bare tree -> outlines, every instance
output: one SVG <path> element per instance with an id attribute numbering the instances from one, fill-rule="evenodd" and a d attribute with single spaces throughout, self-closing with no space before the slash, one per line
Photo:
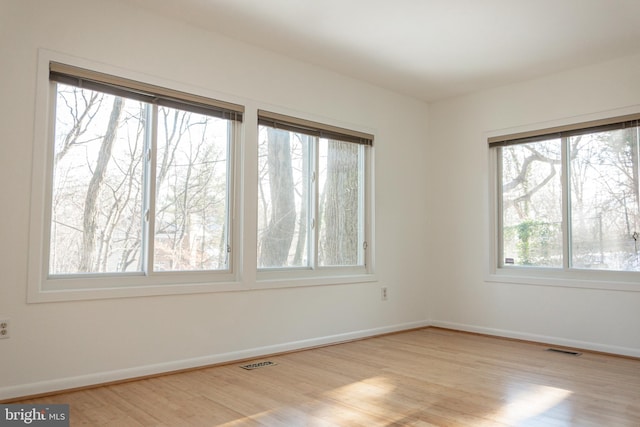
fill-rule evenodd
<path id="1" fill-rule="evenodd" d="M 218 122 L 214 118 L 180 110 L 160 108 L 162 131 L 159 141 L 157 179 L 155 257 L 164 270 L 195 270 L 224 268 L 227 262 L 227 228 L 226 223 L 227 203 L 226 144 L 216 144 L 212 131 L 223 124 L 228 131 L 226 122 Z"/>
<path id="2" fill-rule="evenodd" d="M 586 133 L 559 139 L 519 145 L 502 148 L 502 164 L 503 176 L 502 193 L 504 247 L 512 252 L 518 247 L 520 262 L 544 265 L 548 262 L 561 262 L 561 238 L 560 221 L 570 220 L 572 265 L 583 267 L 628 269 L 622 265 L 632 263 L 639 264 L 633 249 L 634 238 L 639 221 L 638 172 L 638 127 L 626 129 Z M 567 163 L 569 211 L 563 214 L 561 198 L 562 188 L 559 174 L 563 162 Z M 559 154 L 562 143 L 567 145 L 566 160 Z M 549 248 L 555 244 L 556 261 L 549 257 Z"/>
<path id="3" fill-rule="evenodd" d="M 81 137 L 86 133 L 89 126 L 92 122 L 100 108 L 104 95 L 98 92 L 90 91 L 80 91 L 75 88 L 60 90 L 59 98 L 65 106 L 72 121 L 68 131 L 56 148 L 56 152 L 54 160 L 55 165 L 68 153 L 70 149 L 78 144 Z M 60 104 L 58 108 L 63 108 Z"/>
<path id="4" fill-rule="evenodd" d="M 302 147 L 306 147 L 303 149 L 301 176 L 304 180 L 301 186 L 301 193 L 298 195 L 301 201 L 300 206 L 300 211 L 298 216 L 295 240 L 296 244 L 292 264 L 296 266 L 302 265 L 303 258 L 306 254 L 306 247 L 308 230 L 308 208 L 309 186 L 306 180 L 310 173 L 309 156 L 307 152 L 311 144 L 312 136 L 301 134 L 296 134 Z M 293 187 L 297 189 L 298 185 Z"/>
<path id="5" fill-rule="evenodd" d="M 269 222 L 261 237 L 262 244 L 259 263 L 262 267 L 286 266 L 294 233 L 296 216 L 291 155 L 290 132 L 281 131 L 268 127 L 268 166 L 269 188 L 271 199 L 271 208 Z"/>
<path id="6" fill-rule="evenodd" d="M 227 149 L 229 133 L 228 121 L 183 110 L 161 107 L 75 87 L 59 85 L 58 89 L 51 248 L 51 271 L 55 273 L 75 273 L 142 270 L 142 249 L 143 201 L 146 196 L 143 178 L 144 167 L 147 162 L 144 149 L 150 140 L 149 127 L 156 112 L 157 139 L 162 140 L 158 149 L 156 176 L 156 229 L 150 231 L 156 240 L 154 260 L 162 269 L 215 269 L 226 266 L 227 212 Z"/>
<path id="7" fill-rule="evenodd" d="M 123 103 L 123 99 L 115 96 L 110 117 L 104 137 L 102 141 L 95 169 L 88 186 L 84 204 L 83 223 L 83 245 L 78 269 L 82 272 L 94 272 L 96 260 L 95 258 L 96 248 L 95 244 L 97 225 L 96 221 L 98 197 L 102 186 L 107 168 L 111 159 L 111 155 L 114 142 L 116 138 L 117 130 L 122 112 Z"/>

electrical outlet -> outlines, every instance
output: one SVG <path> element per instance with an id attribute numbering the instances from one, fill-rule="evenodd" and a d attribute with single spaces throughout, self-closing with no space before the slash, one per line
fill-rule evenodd
<path id="1" fill-rule="evenodd" d="M 10 338 L 9 329 L 10 324 L 9 319 L 0 319 L 0 339 L 6 338 Z"/>
<path id="2" fill-rule="evenodd" d="M 388 296 L 387 287 L 382 287 L 381 290 L 381 299 L 382 301 L 386 301 L 388 298 Z"/>

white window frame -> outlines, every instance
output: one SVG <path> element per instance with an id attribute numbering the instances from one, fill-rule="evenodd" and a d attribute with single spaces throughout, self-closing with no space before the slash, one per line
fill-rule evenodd
<path id="1" fill-rule="evenodd" d="M 485 257 L 485 263 L 488 267 L 485 274 L 485 282 L 543 286 L 609 290 L 640 292 L 640 272 L 594 270 L 569 268 L 566 259 L 562 268 L 545 268 L 522 266 L 503 265 L 500 259 L 500 230 L 501 212 L 499 188 L 499 173 L 498 148 L 489 148 L 487 142 L 495 138 L 499 139 L 508 135 L 526 135 L 550 133 L 549 131 L 558 128 L 586 128 L 589 123 L 614 120 L 627 116 L 634 116 L 640 114 L 640 105 L 626 108 L 550 122 L 519 127 L 485 132 L 482 141 L 486 148 L 488 162 L 488 215 L 489 223 L 486 229 L 486 237 L 489 247 Z M 563 214 L 563 248 L 564 258 L 568 256 L 568 226 Z M 563 177 L 563 209 L 566 213 L 568 183 Z M 566 161 L 564 154 L 562 159 Z"/>
<path id="2" fill-rule="evenodd" d="M 133 73 L 129 71 L 41 49 L 38 59 L 32 171 L 32 185 L 30 223 L 30 240 L 27 302 L 60 301 L 135 296 L 158 295 L 237 290 L 244 288 L 239 280 L 240 257 L 242 253 L 239 222 L 235 217 L 240 210 L 241 197 L 237 194 L 240 170 L 237 164 L 241 150 L 241 140 L 242 124 L 236 124 L 228 162 L 229 174 L 229 227 L 231 250 L 229 268 L 223 271 L 179 271 L 146 273 L 106 273 L 56 276 L 48 277 L 48 263 L 52 168 L 55 94 L 55 84 L 49 79 L 49 66 L 52 61 L 102 73 L 187 93 L 198 93 L 202 90 Z"/>
<path id="3" fill-rule="evenodd" d="M 377 281 L 375 274 L 375 265 L 374 188 L 374 145 L 365 146 L 362 160 L 364 189 L 362 206 L 364 210 L 364 240 L 366 247 L 363 254 L 364 259 L 363 265 L 351 266 L 317 266 L 317 254 L 315 250 L 311 250 L 310 254 L 313 259 L 309 267 L 281 267 L 257 268 L 256 279 L 259 287 L 292 287 L 314 285 L 327 285 L 372 282 Z M 287 112 L 266 112 L 259 109 L 258 113 L 276 117 L 281 117 L 285 120 L 291 119 L 311 127 L 324 127 L 339 131 L 367 134 L 372 132 L 353 130 L 353 126 L 338 124 L 328 124 L 326 119 L 319 119 L 312 117 L 303 117 L 299 113 L 291 114 Z M 317 246 L 318 234 L 317 224 L 312 230 L 314 242 L 307 242 L 311 246 Z M 312 155 L 312 162 L 317 163 L 317 144 Z M 317 209 L 318 200 L 311 200 L 312 208 Z M 317 199 L 317 192 L 313 192 Z M 369 135 L 372 139 L 374 135 Z"/>

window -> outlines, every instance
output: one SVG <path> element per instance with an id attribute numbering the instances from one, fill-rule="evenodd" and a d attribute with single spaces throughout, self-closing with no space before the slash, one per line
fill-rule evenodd
<path id="1" fill-rule="evenodd" d="M 243 107 L 62 64 L 51 61 L 49 77 L 51 83 L 53 132 L 49 162 L 47 217 L 44 259 L 47 280 L 87 277 L 149 276 L 163 274 L 206 272 L 210 281 L 212 272 L 231 272 L 232 159 L 236 124 L 242 121 Z"/>
<path id="2" fill-rule="evenodd" d="M 258 269 L 311 269 L 359 267 L 365 269 L 367 262 L 368 208 L 367 199 L 368 153 L 374 139 L 370 135 L 329 126 L 259 110 L 258 243 Z"/>
<path id="3" fill-rule="evenodd" d="M 589 271 L 593 278 L 594 272 L 640 272 L 640 201 L 639 195 L 640 173 L 639 155 L 640 141 L 640 115 L 627 116 L 521 134 L 489 138 L 489 145 L 494 149 L 497 162 L 497 269 L 508 269 L 527 267 L 543 269 L 561 269 L 565 271 Z"/>

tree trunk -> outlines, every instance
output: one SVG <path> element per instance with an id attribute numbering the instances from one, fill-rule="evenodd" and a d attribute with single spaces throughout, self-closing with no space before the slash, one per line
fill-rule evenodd
<path id="1" fill-rule="evenodd" d="M 261 253 L 260 265 L 264 267 L 279 267 L 288 265 L 288 256 L 294 233 L 296 214 L 295 209 L 293 175 L 289 132 L 268 128 L 268 163 L 269 183 L 272 206 L 269 224 L 264 234 Z"/>
<path id="2" fill-rule="evenodd" d="M 327 159 L 327 177 L 324 190 L 323 229 L 324 238 L 323 240 L 321 265 L 353 265 L 357 263 L 358 245 L 358 201 L 359 197 L 358 182 L 357 145 L 330 141 Z"/>
<path id="3" fill-rule="evenodd" d="M 95 245 L 97 228 L 96 219 L 98 208 L 98 200 L 101 188 L 110 159 L 123 107 L 123 99 L 115 96 L 112 110 L 105 135 L 102 141 L 94 172 L 88 187 L 85 199 L 83 221 L 83 245 L 78 272 L 94 272 L 95 258 L 96 249 Z"/>
<path id="4" fill-rule="evenodd" d="M 298 220 L 298 233 L 295 252 L 293 262 L 294 267 L 302 264 L 302 256 L 306 253 L 305 251 L 307 236 L 308 198 L 309 186 L 306 180 L 302 188 L 300 212 Z M 302 160 L 302 177 L 306 178 L 309 173 L 309 156 L 307 151 L 305 148 Z M 306 135 L 301 136 L 302 143 L 305 147 L 309 147 L 311 143 L 310 140 L 312 138 Z"/>

